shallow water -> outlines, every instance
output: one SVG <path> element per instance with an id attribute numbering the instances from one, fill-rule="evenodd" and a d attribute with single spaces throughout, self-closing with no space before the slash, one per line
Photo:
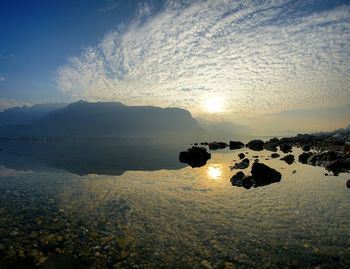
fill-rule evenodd
<path id="1" fill-rule="evenodd" d="M 87 145 L 80 145 L 74 152 L 84 152 L 80 155 L 67 155 L 63 145 L 54 147 L 56 154 L 51 145 L 32 145 L 6 142 L 1 144 L 0 161 L 0 263 L 2 267 L 19 266 L 22 262 L 45 268 L 165 268 L 291 268 L 350 268 L 350 190 L 345 186 L 350 174 L 341 174 L 337 177 L 324 175 L 327 171 L 323 168 L 294 163 L 290 165 L 278 159 L 270 159 L 271 151 L 254 152 L 247 149 L 212 151 L 212 157 L 206 166 L 193 169 L 177 161 L 179 150 L 186 149 L 187 145 L 154 145 L 131 147 L 134 151 L 126 158 L 127 146 L 123 152 L 121 145 L 109 147 L 109 153 L 104 156 L 106 148 L 81 151 Z M 247 156 L 252 162 L 257 154 L 260 161 L 282 172 L 281 182 L 262 187 L 247 189 L 231 186 L 230 179 L 235 172 L 230 170 L 240 152 L 248 152 Z M 297 155 L 300 149 L 294 149 L 293 154 Z M 102 152 L 93 158 L 93 152 Z M 250 167 L 242 171 L 249 173 Z"/>

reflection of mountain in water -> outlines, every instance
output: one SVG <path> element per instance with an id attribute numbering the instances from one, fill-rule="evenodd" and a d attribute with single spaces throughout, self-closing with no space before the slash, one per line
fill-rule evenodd
<path id="1" fill-rule="evenodd" d="M 45 143 L 35 143 L 16 141 L 0 141 L 0 147 L 2 150 L 0 153 L 0 165 L 4 165 L 5 167 L 20 170 L 43 170 L 48 167 L 62 169 L 78 175 L 96 174 L 105 175 L 122 175 L 126 170 L 141 171 L 151 171 L 163 169 L 175 170 L 187 166 L 178 162 L 178 153 L 181 146 L 175 145 L 160 145 L 141 143 L 102 142 L 91 141 Z"/>

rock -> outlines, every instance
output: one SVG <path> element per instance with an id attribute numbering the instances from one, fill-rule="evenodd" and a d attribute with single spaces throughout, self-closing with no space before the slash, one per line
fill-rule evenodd
<path id="1" fill-rule="evenodd" d="M 293 147 L 289 144 L 285 143 L 280 145 L 280 150 L 284 153 L 286 153 L 291 152 L 292 148 Z"/>
<path id="2" fill-rule="evenodd" d="M 268 142 L 264 144 L 263 148 L 270 151 L 276 152 L 277 150 L 278 142 Z"/>
<path id="3" fill-rule="evenodd" d="M 206 164 L 207 160 L 211 159 L 211 154 L 207 152 L 206 148 L 202 147 L 196 147 L 194 146 L 186 151 L 180 152 L 179 158 L 180 162 L 189 164 L 192 167 L 200 167 Z"/>
<path id="4" fill-rule="evenodd" d="M 310 145 L 304 145 L 303 147 L 302 145 L 302 150 L 308 152 L 306 151 L 310 151 L 311 148 Z"/>
<path id="5" fill-rule="evenodd" d="M 327 151 L 326 151 L 312 155 L 309 159 L 308 157 L 307 163 L 316 166 L 327 166 L 329 163 L 338 159 L 342 159 L 344 156 L 344 155 L 335 151 L 331 150 Z"/>
<path id="6" fill-rule="evenodd" d="M 252 140 L 246 144 L 246 148 L 247 147 L 252 150 L 256 151 L 260 151 L 263 150 L 264 142 L 264 141 L 257 139 L 253 140 Z"/>
<path id="7" fill-rule="evenodd" d="M 234 169 L 245 169 L 249 167 L 249 163 L 250 163 L 249 159 L 245 158 L 247 159 L 242 160 L 240 163 L 236 163 L 233 168 Z"/>
<path id="8" fill-rule="evenodd" d="M 288 164 L 290 165 L 291 164 L 294 162 L 294 155 L 290 154 L 287 155 L 280 159 L 283 160 Z"/>
<path id="9" fill-rule="evenodd" d="M 231 141 L 230 140 L 229 145 L 230 150 L 239 149 L 244 147 L 244 143 L 243 143 L 239 141 Z"/>
<path id="10" fill-rule="evenodd" d="M 232 185 L 235 186 L 239 187 L 243 187 L 247 189 L 251 188 L 254 184 L 255 183 L 253 177 L 251 176 L 245 176 L 245 175 L 241 170 L 234 175 L 232 177 L 230 180 Z"/>
<path id="11" fill-rule="evenodd" d="M 255 162 L 252 167 L 251 173 L 255 181 L 255 184 L 259 186 L 269 184 L 280 181 L 282 176 L 281 173 L 274 169 L 264 164 L 257 162 Z"/>
<path id="12" fill-rule="evenodd" d="M 202 268 L 207 269 L 213 269 L 212 265 L 208 262 L 210 261 L 204 260 L 202 260 L 200 264 Z"/>
<path id="13" fill-rule="evenodd" d="M 349 154 L 350 154 L 350 141 L 345 141 L 344 148 L 344 153 Z"/>
<path id="14" fill-rule="evenodd" d="M 271 158 L 276 158 L 280 157 L 280 154 L 276 153 L 272 153 L 271 156 Z"/>
<path id="15" fill-rule="evenodd" d="M 300 154 L 298 158 L 299 162 L 304 163 L 302 164 L 306 164 L 308 163 L 308 159 L 314 154 L 311 152 L 302 152 L 304 153 Z"/>
<path id="16" fill-rule="evenodd" d="M 238 157 L 241 159 L 245 158 L 245 154 L 244 153 L 240 153 L 239 155 L 238 153 Z"/>
<path id="17" fill-rule="evenodd" d="M 209 144 L 209 149 L 212 150 L 223 149 L 227 147 L 228 146 L 227 143 L 223 142 L 212 142 L 210 143 Z"/>
<path id="18" fill-rule="evenodd" d="M 348 180 L 347 180 L 346 184 L 347 188 L 350 188 L 350 179 Z"/>
<path id="19" fill-rule="evenodd" d="M 346 172 L 350 170 L 350 158 L 346 159 L 340 159 L 330 162 L 326 167 L 327 170 L 331 171 L 335 174 L 337 174 L 341 172 Z"/>
<path id="20" fill-rule="evenodd" d="M 279 142 L 279 139 L 276 137 L 272 138 L 267 142 L 274 143 Z"/>

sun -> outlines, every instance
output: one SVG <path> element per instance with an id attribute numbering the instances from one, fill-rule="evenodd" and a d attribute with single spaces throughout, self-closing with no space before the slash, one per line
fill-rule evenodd
<path id="1" fill-rule="evenodd" d="M 207 174 L 210 179 L 214 179 L 215 180 L 220 179 L 221 175 L 222 175 L 222 171 L 220 166 L 215 165 L 211 165 L 209 166 L 208 166 L 207 170 Z"/>
<path id="2" fill-rule="evenodd" d="M 218 97 L 213 97 L 213 98 L 206 100 L 205 103 L 206 110 L 210 113 L 220 113 L 224 111 L 224 103 L 222 98 Z"/>

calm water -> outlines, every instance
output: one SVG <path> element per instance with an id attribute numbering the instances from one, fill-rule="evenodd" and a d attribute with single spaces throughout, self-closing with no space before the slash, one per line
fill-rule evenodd
<path id="1" fill-rule="evenodd" d="M 29 266 L 47 268 L 251 268 L 350 268 L 350 189 L 346 189 L 346 180 L 350 178 L 349 174 L 341 174 L 337 177 L 324 175 L 326 171 L 322 168 L 295 163 L 289 165 L 278 159 L 266 159 L 272 153 L 267 151 L 253 152 L 245 149 L 232 151 L 228 150 L 212 151 L 212 158 L 206 166 L 194 169 L 178 162 L 178 152 L 185 149 L 188 145 L 158 145 L 126 143 L 111 144 L 75 143 L 36 143 L 0 142 L 0 163 L 0 268 L 24 268 Z M 230 178 L 236 171 L 229 170 L 240 152 L 248 152 L 247 156 L 252 160 L 258 155 L 260 161 L 280 171 L 283 176 L 281 182 L 249 190 L 231 185 Z M 297 155 L 298 148 L 292 151 Z M 243 172 L 249 173 L 250 167 Z"/>

